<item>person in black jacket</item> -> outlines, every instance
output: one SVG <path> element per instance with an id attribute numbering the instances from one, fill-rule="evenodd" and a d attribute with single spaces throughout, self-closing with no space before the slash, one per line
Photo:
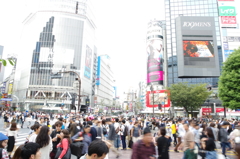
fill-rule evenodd
<path id="1" fill-rule="evenodd" d="M 52 140 L 53 149 L 51 153 L 50 154 L 51 159 L 55 159 L 55 157 L 57 150 L 57 145 L 60 143 L 61 139 L 60 133 L 61 133 L 62 122 L 61 121 L 57 121 L 55 124 L 55 130 L 53 131 L 52 132 L 50 136 L 51 136 Z"/>
<path id="2" fill-rule="evenodd" d="M 92 141 L 94 141 L 96 139 L 97 135 L 97 131 L 93 126 L 93 125 L 92 121 L 88 121 L 87 124 L 87 126 L 88 124 L 91 128 L 90 132 Z"/>
<path id="3" fill-rule="evenodd" d="M 159 156 L 158 159 L 169 159 L 169 147 L 170 145 L 169 138 L 165 136 L 166 134 L 166 130 L 163 126 L 162 128 L 161 126 L 160 131 L 161 136 L 157 139 L 158 153 Z"/>

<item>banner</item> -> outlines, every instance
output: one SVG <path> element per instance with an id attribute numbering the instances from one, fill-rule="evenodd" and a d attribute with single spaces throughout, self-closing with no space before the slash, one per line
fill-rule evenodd
<path id="1" fill-rule="evenodd" d="M 152 21 L 148 24 L 147 39 L 147 46 L 146 51 L 148 56 L 147 61 L 147 85 L 154 84 L 159 85 L 163 85 L 164 76 L 163 65 L 164 60 L 163 59 L 164 48 L 163 43 L 163 35 L 162 22 L 160 21 Z"/>
<path id="2" fill-rule="evenodd" d="M 221 16 L 221 23 L 222 25 L 220 26 L 225 27 L 237 27 L 237 23 L 236 16 Z"/>
<path id="3" fill-rule="evenodd" d="M 148 91 L 146 95 L 146 106 L 149 107 L 153 107 L 154 104 L 154 107 L 158 107 L 158 104 L 162 104 L 162 108 L 169 107 L 170 107 L 170 99 L 169 99 L 167 94 L 169 93 L 165 91 L 167 90 L 158 90 L 154 91 Z"/>
<path id="4" fill-rule="evenodd" d="M 236 16 L 236 8 L 233 6 L 220 6 L 219 9 L 219 16 Z"/>
<path id="5" fill-rule="evenodd" d="M 90 79 L 91 75 L 91 69 L 92 55 L 92 49 L 87 45 L 86 47 L 86 51 L 85 64 L 84 76 L 89 79 Z"/>

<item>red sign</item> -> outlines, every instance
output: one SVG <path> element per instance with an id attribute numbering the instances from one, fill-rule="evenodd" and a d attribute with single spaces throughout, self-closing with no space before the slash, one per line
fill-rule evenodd
<path id="1" fill-rule="evenodd" d="M 237 24 L 236 17 L 237 16 L 221 16 L 221 20 L 222 24 Z"/>
<path id="2" fill-rule="evenodd" d="M 212 109 L 210 108 L 202 108 L 202 113 L 211 113 L 212 111 Z M 224 108 L 216 108 L 216 113 L 224 112 Z"/>
<path id="3" fill-rule="evenodd" d="M 147 107 L 158 107 L 158 104 L 162 104 L 162 108 L 169 107 L 170 107 L 170 100 L 167 95 L 168 94 L 167 90 L 157 90 L 155 91 L 148 91 L 146 95 L 146 103 Z"/>

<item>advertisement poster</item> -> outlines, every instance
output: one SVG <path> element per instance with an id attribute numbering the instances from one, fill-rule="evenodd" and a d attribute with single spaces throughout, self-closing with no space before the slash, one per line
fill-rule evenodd
<path id="1" fill-rule="evenodd" d="M 163 85 L 163 78 L 164 80 L 163 73 L 163 43 L 162 39 L 151 39 L 153 40 L 149 40 L 147 44 L 147 52 L 148 56 L 147 63 L 147 84 L 150 85 L 150 83 L 158 84 Z"/>
<path id="2" fill-rule="evenodd" d="M 213 41 L 183 41 L 183 47 L 184 53 L 184 57 L 214 57 L 214 54 Z"/>
<path id="3" fill-rule="evenodd" d="M 162 104 L 162 106 L 163 108 L 168 107 L 170 107 L 170 99 L 168 98 L 166 90 L 158 90 L 154 91 L 148 91 L 146 95 L 146 103 L 147 107 L 153 107 L 154 104 L 154 107 L 158 107 L 158 104 Z"/>
<path id="4" fill-rule="evenodd" d="M 8 95 L 11 95 L 12 94 L 13 84 L 11 82 L 8 87 Z"/>
<path id="5" fill-rule="evenodd" d="M 85 64 L 84 76 L 89 79 L 90 79 L 91 75 L 91 70 L 92 56 L 92 52 L 91 48 L 87 45 L 86 47 L 86 51 Z"/>
<path id="6" fill-rule="evenodd" d="M 3 82 L 1 89 L 1 93 L 4 94 L 6 89 L 6 82 Z"/>
<path id="7" fill-rule="evenodd" d="M 237 23 L 236 16 L 221 16 L 221 23 L 222 25 L 220 26 L 225 27 L 237 27 Z"/>
<path id="8" fill-rule="evenodd" d="M 236 16 L 236 8 L 233 6 L 220 6 L 219 9 L 219 16 Z"/>

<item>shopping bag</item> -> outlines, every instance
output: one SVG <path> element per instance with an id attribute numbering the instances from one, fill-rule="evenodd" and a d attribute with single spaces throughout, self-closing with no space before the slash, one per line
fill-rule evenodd
<path id="1" fill-rule="evenodd" d="M 133 144 L 132 138 L 130 138 L 128 147 L 131 148 L 132 148 Z"/>
<path id="2" fill-rule="evenodd" d="M 77 157 L 81 157 L 82 153 L 82 149 L 84 145 L 82 142 L 73 142 L 75 143 L 71 143 L 70 147 L 71 151 L 71 154 L 77 156 Z"/>

